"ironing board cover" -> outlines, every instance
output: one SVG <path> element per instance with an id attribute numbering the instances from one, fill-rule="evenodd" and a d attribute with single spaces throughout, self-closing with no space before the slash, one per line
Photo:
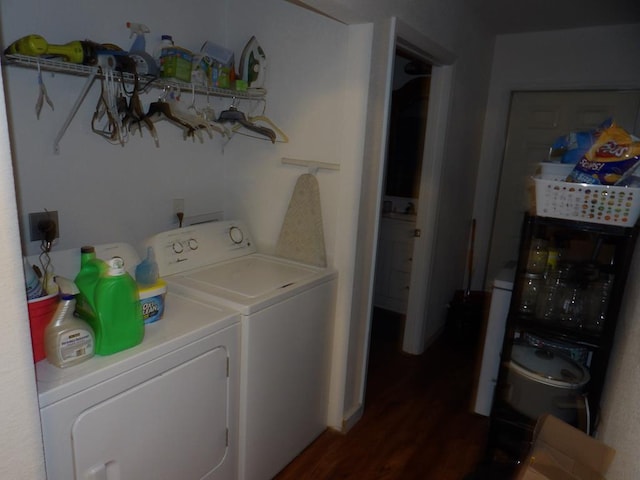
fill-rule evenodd
<path id="1" fill-rule="evenodd" d="M 311 265 L 322 267 L 326 267 L 326 258 L 320 200 L 319 187 L 316 177 L 311 174 L 302 174 L 297 181 L 283 223 L 276 248 L 276 255 L 281 257 Z"/>

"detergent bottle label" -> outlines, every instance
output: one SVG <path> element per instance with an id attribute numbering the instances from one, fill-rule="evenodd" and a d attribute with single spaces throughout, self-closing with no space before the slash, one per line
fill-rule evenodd
<path id="1" fill-rule="evenodd" d="M 59 342 L 59 357 L 64 361 L 81 357 L 92 356 L 94 351 L 93 338 L 92 334 L 88 330 L 82 329 L 74 329 L 63 333 L 60 337 Z"/>

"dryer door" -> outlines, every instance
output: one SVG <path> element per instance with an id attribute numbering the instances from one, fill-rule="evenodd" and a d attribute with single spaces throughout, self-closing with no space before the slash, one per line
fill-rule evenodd
<path id="1" fill-rule="evenodd" d="M 76 418 L 72 430 L 72 437 L 75 478 L 90 479 L 167 479 L 217 479 L 216 469 L 223 463 L 227 449 L 228 394 L 227 349 L 220 347 L 203 354 L 114 397 L 93 406 Z"/>

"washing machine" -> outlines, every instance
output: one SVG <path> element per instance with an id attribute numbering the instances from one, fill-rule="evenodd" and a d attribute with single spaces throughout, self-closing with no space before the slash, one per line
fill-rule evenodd
<path id="1" fill-rule="evenodd" d="M 223 305 L 239 312 L 241 316 L 241 381 L 240 394 L 239 477 L 244 480 L 270 479 L 326 429 L 330 362 L 337 277 L 337 272 L 329 268 L 319 268 L 259 253 L 244 222 L 228 220 L 192 226 L 161 233 L 150 239 L 148 245 L 153 247 L 162 277 L 167 281 L 170 291 L 191 299 Z"/>
<path id="2" fill-rule="evenodd" d="M 43 360 L 35 364 L 45 454 L 45 463 L 48 480 L 109 480 L 114 479 L 165 480 L 186 479 L 229 480 L 237 478 L 240 327 L 240 316 L 235 310 L 209 302 L 205 303 L 168 292 L 165 298 L 165 311 L 161 319 L 145 326 L 144 340 L 137 346 L 109 356 L 96 356 L 80 364 L 62 370 Z M 51 253 L 56 274 L 73 279 L 79 268 L 80 249 Z M 136 254 L 132 247 L 120 244 L 96 247 L 97 257 L 107 259 L 114 255 L 122 256 L 129 267 L 135 267 Z"/>

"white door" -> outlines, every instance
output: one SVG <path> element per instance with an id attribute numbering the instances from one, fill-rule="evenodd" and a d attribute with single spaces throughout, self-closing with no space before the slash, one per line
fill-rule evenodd
<path id="1" fill-rule="evenodd" d="M 497 202 L 492 233 L 486 281 L 492 281 L 507 261 L 517 259 L 521 224 L 524 212 L 528 209 L 529 197 L 533 192 L 527 186 L 529 177 L 534 174 L 537 164 L 547 158 L 550 146 L 556 138 L 573 131 L 583 131 L 592 129 L 610 117 L 619 125 L 631 132 L 638 133 L 638 114 L 640 106 L 640 91 L 596 91 L 568 92 L 515 92 L 512 96 L 507 135 Z"/>

